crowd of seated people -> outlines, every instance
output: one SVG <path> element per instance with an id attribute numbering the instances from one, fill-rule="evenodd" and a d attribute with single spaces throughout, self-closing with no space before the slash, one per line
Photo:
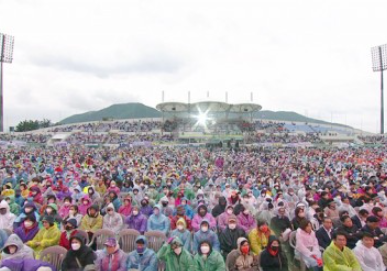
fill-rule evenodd
<path id="1" fill-rule="evenodd" d="M 387 262 L 387 174 L 385 148 L 370 151 L 366 148 L 354 149 L 292 149 L 284 148 L 263 152 L 246 146 L 238 151 L 159 147 L 128 150 L 89 149 L 78 146 L 68 150 L 47 150 L 43 153 L 40 149 L 4 150 L 1 158 L 0 235 L 1 257 L 0 270 L 22 270 L 26 266 L 34 266 L 33 271 L 57 270 L 44 256 L 48 248 L 59 246 L 66 250 L 60 270 L 207 270 L 298 270 L 302 264 L 312 270 L 368 270 L 385 271 Z M 119 234 L 128 228 L 137 233 L 128 250 Z M 96 237 L 103 229 L 111 235 L 100 244 Z M 151 236 L 155 233 L 163 242 L 158 244 Z"/>

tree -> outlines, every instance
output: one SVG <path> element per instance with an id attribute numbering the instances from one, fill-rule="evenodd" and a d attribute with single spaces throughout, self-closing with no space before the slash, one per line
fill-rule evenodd
<path id="1" fill-rule="evenodd" d="M 47 128 L 51 126 L 51 121 L 47 119 L 42 119 L 44 120 L 40 122 L 40 128 Z"/>
<path id="2" fill-rule="evenodd" d="M 36 130 L 40 128 L 46 128 L 51 126 L 51 121 L 47 119 L 43 119 L 43 121 L 33 120 L 26 120 L 22 121 L 18 124 L 17 125 L 15 129 L 16 132 L 24 132 Z"/>

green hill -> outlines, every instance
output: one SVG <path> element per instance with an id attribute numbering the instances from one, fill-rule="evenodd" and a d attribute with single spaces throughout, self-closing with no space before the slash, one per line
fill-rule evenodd
<path id="1" fill-rule="evenodd" d="M 278 112 L 268 110 L 264 110 L 262 111 L 256 112 L 254 115 L 255 118 L 267 120 L 283 121 L 298 122 L 312 123 L 327 124 L 331 124 L 330 122 L 320 120 L 306 117 L 302 115 L 295 112 L 289 111 L 276 111 Z M 351 127 L 349 126 L 337 123 L 332 123 L 339 126 L 346 127 Z"/>
<path id="2" fill-rule="evenodd" d="M 91 111 L 84 113 L 71 116 L 59 122 L 59 124 L 66 124 L 83 122 L 100 121 L 107 118 L 110 119 L 127 119 L 150 118 L 156 118 L 161 117 L 161 113 L 156 109 L 145 105 L 140 103 L 126 103 L 124 104 L 118 104 L 112 105 L 108 107 L 98 111 Z"/>
<path id="3" fill-rule="evenodd" d="M 115 104 L 103 109 L 96 111 L 91 111 L 80 114 L 73 115 L 59 122 L 59 124 L 67 124 L 84 122 L 99 121 L 106 119 L 130 119 L 153 118 L 158 118 L 163 116 L 159 111 L 154 108 L 145 105 L 141 103 L 125 103 L 123 104 Z M 281 111 L 276 112 L 268 110 L 264 110 L 254 114 L 255 119 L 256 118 L 268 120 L 283 121 L 312 123 L 331 124 L 325 121 L 309 118 L 295 112 Z M 335 124 L 338 125 L 348 127 L 344 125 L 340 124 Z"/>

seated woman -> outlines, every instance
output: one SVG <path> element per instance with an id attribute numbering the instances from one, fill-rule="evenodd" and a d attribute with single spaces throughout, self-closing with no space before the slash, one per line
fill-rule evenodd
<path id="1" fill-rule="evenodd" d="M 238 245 L 237 243 L 238 249 L 238 253 L 236 257 L 234 267 L 233 265 L 232 270 L 245 271 L 252 271 L 257 270 L 256 265 L 256 264 L 253 253 L 250 250 L 250 245 L 247 239 L 243 238 L 244 239 L 238 239 Z"/>
<path id="2" fill-rule="evenodd" d="M 43 213 L 43 217 L 46 216 L 50 216 L 54 218 L 54 222 L 57 227 L 60 228 L 61 222 L 62 224 L 62 219 L 58 213 L 57 214 L 58 210 L 57 205 L 54 203 L 49 203 L 44 209 Z M 39 224 L 40 229 L 42 226 L 42 220 Z"/>
<path id="3" fill-rule="evenodd" d="M 322 270 L 322 256 L 319 247 L 318 241 L 314 232 L 310 221 L 305 219 L 306 220 L 302 220 L 296 233 L 296 244 L 295 253 L 299 253 L 300 257 L 305 263 L 307 267 L 315 271 Z"/>
<path id="4" fill-rule="evenodd" d="M 41 251 L 50 246 L 57 245 L 58 245 L 61 233 L 59 229 L 55 225 L 54 217 L 50 216 L 45 216 L 42 220 L 43 227 L 32 240 L 25 243 L 29 246 L 34 249 L 35 253 L 37 259 L 39 259 Z"/>
<path id="5" fill-rule="evenodd" d="M 78 227 L 80 225 L 83 217 L 79 212 L 78 206 L 74 204 L 75 205 L 70 205 L 69 211 L 67 216 L 63 217 L 63 220 L 66 221 L 69 219 L 73 218 L 76 219 Z"/>
<path id="6" fill-rule="evenodd" d="M 286 271 L 288 270 L 287 259 L 281 250 L 281 246 L 278 240 L 275 236 L 273 236 L 273 235 L 269 237 L 269 241 L 268 245 L 264 251 L 262 251 L 260 261 L 260 265 L 263 271 Z"/>
<path id="7" fill-rule="evenodd" d="M 248 235 L 248 237 L 251 247 L 251 249 L 254 255 L 259 255 L 263 249 L 265 249 L 268 243 L 270 235 L 274 235 L 274 233 L 268 226 L 267 222 L 263 220 L 259 220 L 257 224 L 257 227 L 251 231 Z"/>
<path id="8" fill-rule="evenodd" d="M 25 243 L 31 240 L 35 237 L 39 230 L 39 227 L 35 217 L 34 214 L 28 214 L 24 219 L 24 220 L 21 225 L 14 230 L 14 233 L 19 236 L 23 243 Z"/>
<path id="9" fill-rule="evenodd" d="M 26 201 L 19 216 L 16 218 L 13 225 L 14 229 L 20 226 L 21 226 L 21 224 L 27 215 L 34 215 L 37 221 L 39 221 L 40 217 L 39 213 L 34 203 Z"/>
<path id="10" fill-rule="evenodd" d="M 95 260 L 96 260 L 96 256 L 92 249 L 85 245 L 84 238 L 78 234 L 70 238 L 71 247 L 68 251 L 62 263 L 62 270 L 85 270 L 87 266 L 93 265 Z"/>
<path id="11" fill-rule="evenodd" d="M 225 270 L 225 263 L 222 256 L 219 251 L 213 250 L 212 251 L 212 246 L 210 241 L 205 240 L 200 243 L 198 248 L 197 249 L 198 253 L 194 256 L 194 260 L 197 270 L 207 271 L 218 270 Z"/>

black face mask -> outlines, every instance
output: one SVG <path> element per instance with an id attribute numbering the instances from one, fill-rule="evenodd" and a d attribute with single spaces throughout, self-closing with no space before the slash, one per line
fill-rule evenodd
<path id="1" fill-rule="evenodd" d="M 73 229 L 71 226 L 66 225 L 65 228 L 66 231 L 69 231 Z"/>
<path id="2" fill-rule="evenodd" d="M 271 250 L 276 251 L 280 250 L 279 249 L 279 247 L 277 246 L 273 246 L 272 245 Z"/>
<path id="3" fill-rule="evenodd" d="M 162 205 L 164 207 L 168 206 L 168 202 L 163 202 Z"/>

